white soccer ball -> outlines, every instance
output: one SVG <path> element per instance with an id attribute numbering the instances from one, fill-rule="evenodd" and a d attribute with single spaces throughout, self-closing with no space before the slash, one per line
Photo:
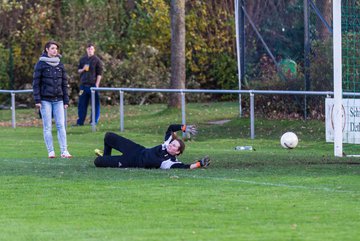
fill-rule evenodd
<path id="1" fill-rule="evenodd" d="M 298 143 L 298 138 L 296 134 L 292 132 L 287 132 L 283 134 L 280 140 L 281 146 L 284 148 L 288 149 L 292 149 L 296 147 Z"/>

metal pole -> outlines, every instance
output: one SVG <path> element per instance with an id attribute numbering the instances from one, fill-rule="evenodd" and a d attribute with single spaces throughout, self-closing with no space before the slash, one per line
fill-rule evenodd
<path id="1" fill-rule="evenodd" d="M 304 70 L 304 81 L 305 89 L 307 92 L 310 88 L 310 61 L 309 57 L 310 51 L 310 37 L 309 20 L 310 16 L 309 11 L 309 4 L 308 0 L 304 0 L 304 53 L 305 57 Z M 304 118 L 306 121 L 307 117 L 307 97 L 308 96 L 304 95 Z"/>
<path id="2" fill-rule="evenodd" d="M 119 91 L 120 95 L 120 131 L 123 132 L 124 130 L 124 91 Z"/>
<path id="3" fill-rule="evenodd" d="M 15 93 L 13 92 L 11 92 L 11 96 L 12 112 L 12 128 L 16 128 L 16 124 L 15 113 Z"/>
<path id="4" fill-rule="evenodd" d="M 243 46 L 241 42 L 243 40 L 240 36 L 240 32 L 241 32 L 243 28 L 242 28 L 241 24 L 243 24 L 243 17 L 243 12 L 241 9 L 240 4 L 242 4 L 241 0 L 239 4 L 239 0 L 235 0 L 235 19 L 236 41 L 237 59 L 238 79 L 238 87 L 240 91 L 241 87 L 243 71 L 242 66 L 243 68 L 242 57 L 242 51 L 241 51 Z M 238 94 L 239 102 L 239 117 L 243 116 L 242 115 L 242 101 L 241 94 Z M 241 13 L 242 16 L 240 16 L 240 11 Z"/>
<path id="5" fill-rule="evenodd" d="M 93 90 L 91 90 L 91 107 L 92 121 L 91 126 L 92 124 L 92 131 L 94 132 L 96 131 L 95 118 L 95 91 Z"/>
<path id="6" fill-rule="evenodd" d="M 182 125 L 186 125 L 186 120 L 185 105 L 185 93 L 183 92 L 179 93 L 181 94 L 181 103 L 182 119 Z M 186 138 L 185 133 L 183 133 L 183 138 Z"/>
<path id="7" fill-rule="evenodd" d="M 316 13 L 316 14 L 320 19 L 325 26 L 331 34 L 333 33 L 333 29 L 332 28 L 325 19 L 320 11 L 316 6 L 312 0 L 308 0 L 309 3 L 312 8 Z"/>
<path id="8" fill-rule="evenodd" d="M 243 89 L 242 88 L 242 83 L 244 83 L 245 73 L 245 17 L 243 9 L 239 7 L 239 11 L 238 15 L 239 19 L 239 23 L 240 45 L 239 43 L 240 49 L 240 77 L 239 90 Z M 239 96 L 239 103 L 240 117 L 242 117 L 242 108 L 241 93 Z M 245 5 L 244 0 L 240 0 L 239 6 L 245 7 Z"/>
<path id="9" fill-rule="evenodd" d="M 250 138 L 253 139 L 255 138 L 255 128 L 254 124 L 255 120 L 254 113 L 254 94 L 252 93 L 250 93 Z"/>

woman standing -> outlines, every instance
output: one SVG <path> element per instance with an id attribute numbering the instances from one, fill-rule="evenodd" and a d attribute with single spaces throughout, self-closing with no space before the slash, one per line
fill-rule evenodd
<path id="1" fill-rule="evenodd" d="M 56 157 L 53 145 L 52 128 L 52 116 L 54 117 L 56 125 L 61 154 L 61 158 L 71 158 L 71 156 L 67 149 L 67 143 L 65 125 L 65 118 L 64 109 L 68 108 L 69 100 L 66 73 L 63 65 L 60 61 L 60 56 L 58 52 L 59 44 L 54 41 L 50 41 L 45 44 L 43 53 L 35 66 L 33 77 L 33 93 L 36 105 L 40 110 L 42 116 L 44 140 L 47 148 L 49 158 L 54 158 Z"/>

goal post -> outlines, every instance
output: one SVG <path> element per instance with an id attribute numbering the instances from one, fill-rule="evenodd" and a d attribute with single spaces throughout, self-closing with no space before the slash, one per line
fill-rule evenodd
<path id="1" fill-rule="evenodd" d="M 326 98 L 326 138 L 327 142 L 334 141 L 334 155 L 338 157 L 346 156 L 351 157 L 360 157 L 359 153 L 359 148 L 355 146 L 360 144 L 360 65 L 360 24 L 359 20 L 360 12 L 360 4 L 359 0 L 333 0 L 333 76 L 334 98 Z M 356 151 L 355 156 L 352 152 Z"/>
<path id="2" fill-rule="evenodd" d="M 334 127 L 334 155 L 338 157 L 343 157 L 343 140 L 342 125 L 344 116 L 342 114 L 342 52 L 342 37 L 341 14 L 341 0 L 333 0 L 333 67 L 334 75 L 333 73 L 334 93 L 334 113 L 333 117 Z"/>

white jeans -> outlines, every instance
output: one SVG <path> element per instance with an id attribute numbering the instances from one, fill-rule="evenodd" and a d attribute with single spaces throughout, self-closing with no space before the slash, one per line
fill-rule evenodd
<path id="1" fill-rule="evenodd" d="M 65 121 L 64 106 L 63 101 L 52 102 L 46 101 L 41 101 L 41 109 L 40 109 L 42 117 L 43 125 L 43 129 L 44 139 L 48 152 L 54 151 L 52 132 L 52 115 L 54 118 L 57 130 L 57 135 L 61 153 L 67 150 L 67 143 L 65 125 Z"/>

